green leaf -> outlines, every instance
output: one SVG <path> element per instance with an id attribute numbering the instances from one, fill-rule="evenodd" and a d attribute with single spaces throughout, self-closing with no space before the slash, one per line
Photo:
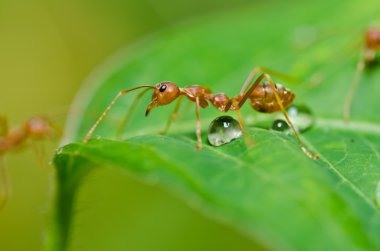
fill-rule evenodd
<path id="1" fill-rule="evenodd" d="M 91 76 L 87 85 L 78 96 L 69 119 L 65 142 L 81 141 L 91 126 L 115 95 L 121 90 L 144 84 L 153 84 L 169 79 L 181 86 L 193 84 L 207 85 L 215 92 L 224 92 L 231 96 L 237 94 L 251 69 L 258 64 L 300 78 L 297 84 L 283 83 L 297 94 L 296 102 L 306 104 L 313 111 L 316 121 L 314 127 L 302 135 L 303 142 L 321 157 L 317 161 L 307 158 L 298 147 L 292 135 L 288 135 L 255 127 L 258 122 L 269 125 L 274 116 L 256 113 L 248 105 L 241 111 L 249 124 L 249 133 L 255 141 L 255 146 L 249 149 L 241 138 L 218 148 L 207 145 L 205 129 L 203 133 L 204 148 L 196 152 L 194 103 L 184 104 L 169 136 L 158 136 L 174 106 L 155 108 L 146 119 L 143 115 L 149 100 L 149 95 L 143 99 L 123 136 L 123 141 L 114 140 L 117 126 L 123 119 L 133 99 L 134 94 L 128 94 L 120 100 L 95 132 L 96 137 L 87 144 L 75 143 L 60 148 L 55 157 L 58 182 L 54 230 L 50 240 L 53 246 L 66 246 L 75 196 L 85 174 L 95 167 L 110 166 L 126 170 L 148 181 L 153 180 L 163 184 L 216 220 L 227 221 L 270 249 L 277 250 L 380 250 L 380 212 L 376 204 L 380 174 L 380 121 L 377 95 L 380 91 L 380 69 L 366 70 L 353 102 L 351 123 L 344 123 L 342 119 L 343 103 L 353 77 L 359 55 L 362 32 L 369 24 L 377 21 L 376 2 L 347 1 L 325 1 L 306 2 L 295 5 L 281 4 L 265 4 L 223 15 L 210 17 L 166 30 L 138 44 L 120 52 Z M 221 113 L 212 108 L 201 110 L 203 128 Z"/>

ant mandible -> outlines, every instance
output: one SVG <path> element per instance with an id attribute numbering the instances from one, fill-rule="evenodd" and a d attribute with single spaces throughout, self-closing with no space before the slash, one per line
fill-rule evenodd
<path id="1" fill-rule="evenodd" d="M 286 120 L 289 125 L 300 148 L 309 158 L 317 159 L 318 155 L 310 152 L 305 148 L 287 114 L 285 107 L 292 103 L 295 97 L 294 93 L 279 84 L 275 84 L 269 74 L 263 72 L 268 70 L 262 67 L 256 67 L 251 71 L 240 92 L 236 97 L 230 98 L 223 93 L 213 94 L 208 88 L 196 85 L 183 88 L 179 88 L 175 83 L 169 82 L 161 82 L 155 86 L 145 85 L 140 86 L 130 89 L 120 91 L 91 128 L 84 139 L 84 143 L 88 142 L 98 125 L 105 117 L 113 106 L 121 96 L 137 89 L 148 88 L 139 94 L 130 109 L 134 109 L 136 102 L 147 90 L 152 89 L 154 90 L 150 103 L 145 113 L 146 117 L 153 108 L 169 104 L 178 98 L 177 103 L 173 112 L 167 123 L 163 133 L 167 132 L 173 120 L 177 113 L 184 96 L 196 104 L 196 120 L 197 150 L 201 149 L 202 145 L 201 137 L 200 108 L 205 108 L 209 106 L 208 101 L 220 111 L 225 112 L 232 110 L 236 112 L 245 139 L 248 145 L 252 145 L 253 142 L 245 130 L 245 124 L 239 109 L 249 100 L 250 105 L 258 112 L 269 113 L 280 111 L 284 114 Z M 268 82 L 262 82 L 265 78 Z M 256 81 L 253 81 L 257 75 Z"/>
<path id="2" fill-rule="evenodd" d="M 4 159 L 5 154 L 12 150 L 16 149 L 21 146 L 29 139 L 35 140 L 48 138 L 52 138 L 56 134 L 60 134 L 60 131 L 48 118 L 40 116 L 41 117 L 34 117 L 28 120 L 19 126 L 11 130 L 9 130 L 7 119 L 4 116 L 0 116 L 0 184 L 0 210 L 6 204 L 7 198 L 10 192 L 10 186 L 9 182 L 5 164 Z"/>
<path id="3" fill-rule="evenodd" d="M 376 54 L 380 47 L 380 29 L 375 28 L 371 28 L 366 31 L 364 37 L 364 45 L 363 52 L 360 56 L 359 63 L 358 61 L 356 72 L 352 81 L 351 86 L 345 100 L 343 112 L 344 120 L 349 122 L 350 115 L 350 111 L 353 98 L 356 91 L 359 85 L 361 76 L 366 66 L 376 61 Z"/>

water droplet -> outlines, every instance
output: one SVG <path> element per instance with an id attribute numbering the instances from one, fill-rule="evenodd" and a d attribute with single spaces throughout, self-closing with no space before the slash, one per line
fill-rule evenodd
<path id="1" fill-rule="evenodd" d="M 287 112 L 289 116 L 289 117 L 293 124 L 296 130 L 300 132 L 303 132 L 311 128 L 314 123 L 314 118 L 310 110 L 310 109 L 305 106 L 302 106 L 292 105 L 287 108 Z"/>
<path id="2" fill-rule="evenodd" d="M 233 140 L 242 136 L 242 131 L 238 121 L 233 118 L 229 116 L 220 116 L 212 121 L 208 129 L 208 140 L 211 145 L 215 146 L 219 146 L 228 143 Z"/>
<path id="3" fill-rule="evenodd" d="M 278 131 L 285 132 L 285 131 L 289 131 L 290 128 L 289 125 L 286 123 L 287 122 L 281 119 L 276 119 L 275 121 L 274 119 L 271 129 Z"/>

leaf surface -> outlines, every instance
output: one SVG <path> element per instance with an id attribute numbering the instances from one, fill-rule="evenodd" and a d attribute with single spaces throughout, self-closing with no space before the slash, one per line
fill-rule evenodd
<path id="1" fill-rule="evenodd" d="M 285 83 L 279 79 L 274 78 L 297 93 L 296 103 L 305 104 L 312 109 L 316 122 L 312 129 L 302 134 L 302 139 L 308 148 L 320 154 L 320 159 L 314 162 L 301 152 L 292 136 L 285 134 L 255 127 L 258 123 L 269 126 L 274 116 L 256 113 L 247 103 L 242 112 L 249 125 L 249 133 L 255 141 L 255 146 L 249 149 L 241 138 L 221 147 L 213 147 L 207 144 L 205 130 L 212 119 L 221 114 L 212 107 L 201 111 L 204 147 L 201 151 L 195 151 L 195 111 L 193 102 L 183 106 L 170 134 L 166 136 L 158 136 L 174 106 L 155 108 L 146 119 L 143 115 L 149 100 L 149 95 L 142 100 L 123 135 L 123 140 L 115 140 L 117 126 L 123 119 L 133 99 L 134 94 L 128 94 L 117 103 L 95 133 L 96 137 L 87 144 L 73 143 L 61 148 L 54 157 L 58 172 L 59 187 L 67 187 L 58 191 L 57 198 L 58 206 L 66 199 L 73 199 L 70 193 L 78 188 L 84 174 L 96 166 L 113 166 L 137 175 L 144 180 L 160 182 L 215 219 L 229 222 L 269 248 L 275 250 L 380 250 L 380 212 L 375 202 L 377 185 L 380 179 L 380 119 L 378 115 L 380 71 L 375 68 L 366 70 L 353 102 L 351 123 L 346 124 L 342 119 L 343 103 L 354 74 L 359 55 L 362 32 L 370 23 L 376 22 L 376 3 L 357 1 L 346 3 L 339 1 L 321 1 L 294 5 L 276 4 L 255 5 L 251 8 L 191 22 L 162 32 L 117 54 L 88 79 L 88 85 L 78 97 L 73 108 L 67 129 L 65 142 L 80 141 L 118 91 L 142 84 L 154 84 L 168 79 L 182 86 L 193 84 L 207 85 L 215 92 L 226 92 L 230 97 L 238 93 L 247 75 L 254 66 L 260 65 L 297 77 L 297 83 Z M 70 209 L 60 213 L 70 215 Z"/>

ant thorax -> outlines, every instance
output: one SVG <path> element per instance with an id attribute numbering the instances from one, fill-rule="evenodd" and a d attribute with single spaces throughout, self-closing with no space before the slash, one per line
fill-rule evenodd
<path id="1" fill-rule="evenodd" d="M 196 98 L 197 98 L 199 99 L 199 103 L 202 108 L 204 108 L 208 107 L 208 105 L 206 97 L 209 94 L 211 94 L 211 92 L 209 88 L 196 85 L 191 86 L 187 87 L 181 89 L 181 92 L 191 101 L 196 102 Z"/>

